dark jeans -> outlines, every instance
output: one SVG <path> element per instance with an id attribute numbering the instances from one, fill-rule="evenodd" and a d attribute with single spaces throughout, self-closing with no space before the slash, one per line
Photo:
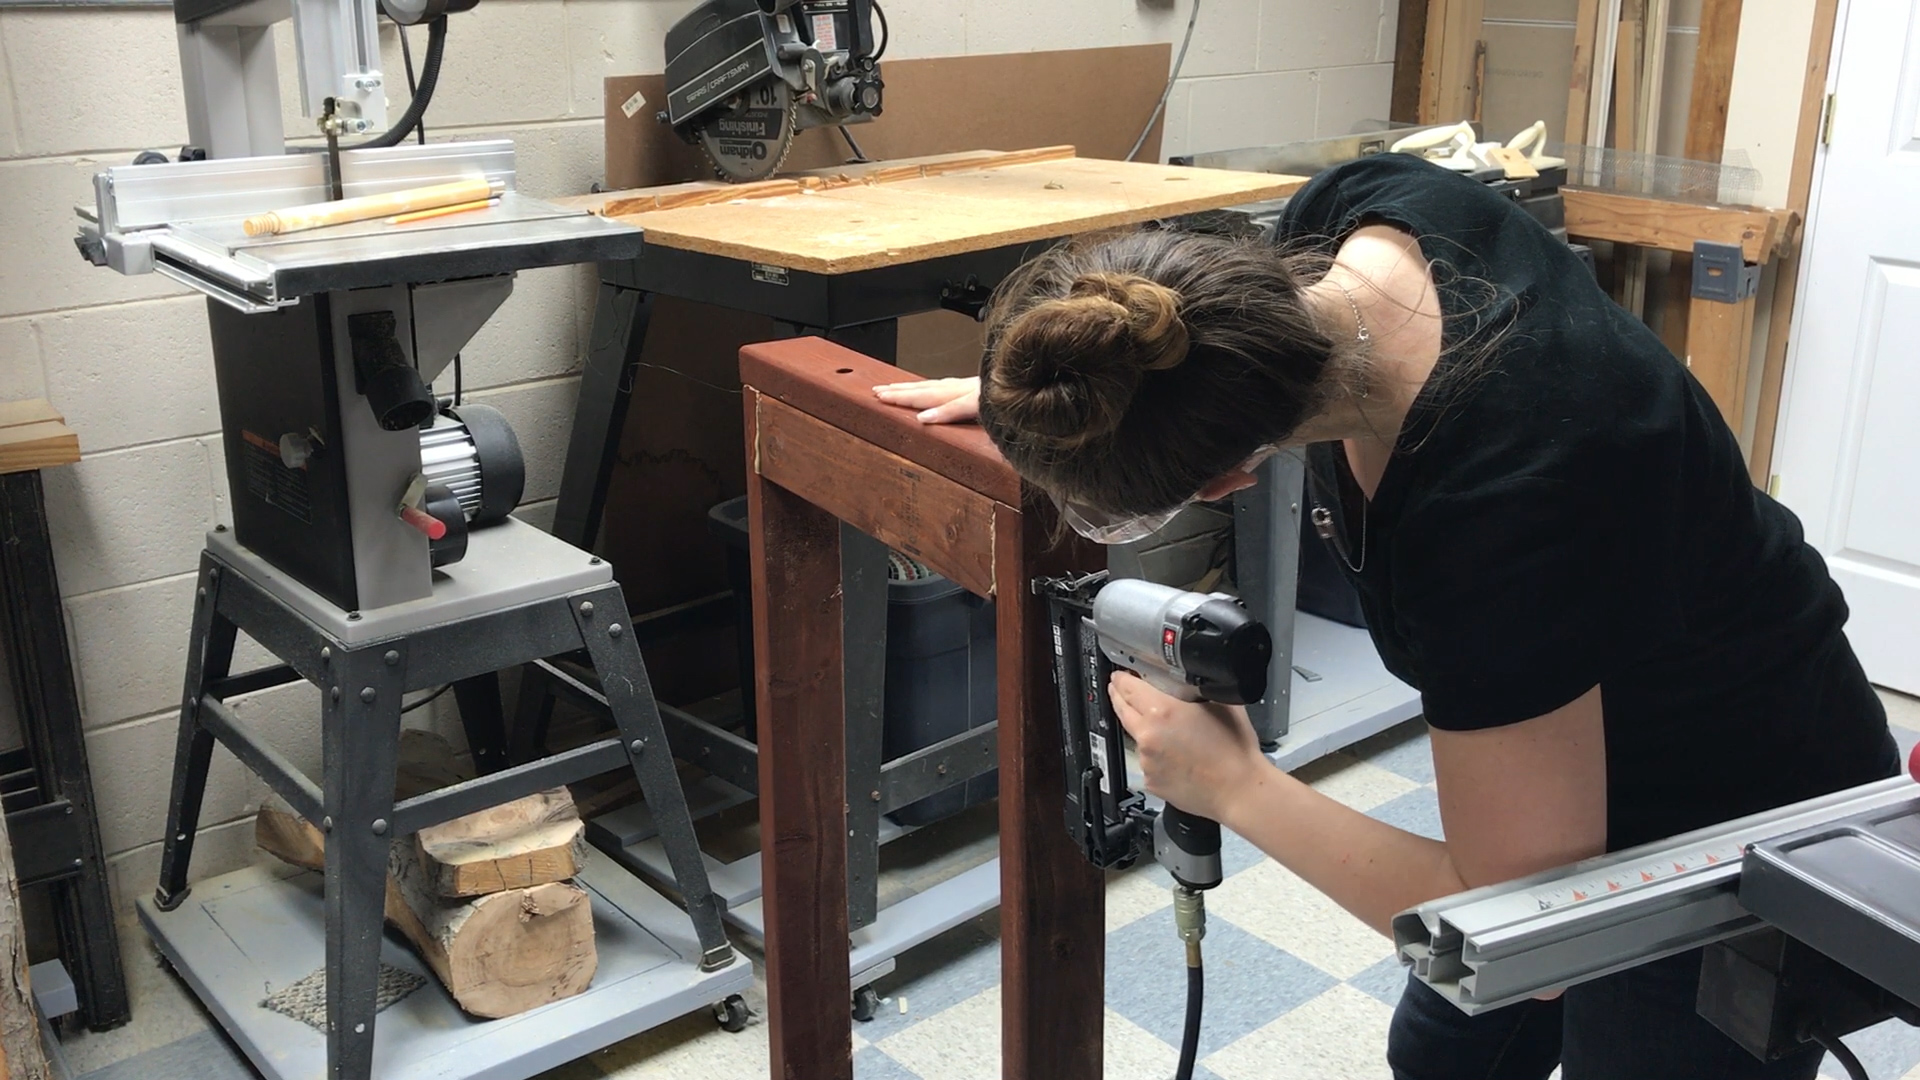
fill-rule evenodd
<path id="1" fill-rule="evenodd" d="M 1823 1055 L 1818 1048 L 1772 1064 L 1763 1064 L 1700 1017 L 1694 1009 L 1701 959 L 1696 950 L 1575 987 L 1555 1001 L 1524 1003 L 1470 1018 L 1419 981 L 1411 979 L 1393 1018 L 1388 1041 L 1388 1060 L 1396 1080 L 1545 1080 L 1558 1064 L 1564 1080 L 1814 1080 Z"/>

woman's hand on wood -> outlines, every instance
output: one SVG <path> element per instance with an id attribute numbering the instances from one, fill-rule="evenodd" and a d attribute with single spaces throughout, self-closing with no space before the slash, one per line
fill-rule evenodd
<path id="1" fill-rule="evenodd" d="M 920 410 L 917 419 L 928 424 L 971 422 L 978 418 L 980 382 L 978 376 L 965 378 L 949 378 L 875 386 L 875 394 L 884 403 L 899 407 Z"/>

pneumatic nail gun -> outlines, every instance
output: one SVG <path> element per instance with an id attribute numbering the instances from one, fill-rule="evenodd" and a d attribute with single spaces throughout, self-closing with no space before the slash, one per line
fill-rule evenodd
<path id="1" fill-rule="evenodd" d="M 1068 829 L 1089 861 L 1104 870 L 1130 867 L 1148 846 L 1173 878 L 1176 927 L 1186 945 L 1189 982 L 1186 1030 L 1177 1078 L 1190 1078 L 1197 1049 L 1201 995 L 1200 939 L 1205 935 L 1203 894 L 1222 880 L 1220 826 L 1169 804 L 1156 814 L 1129 784 L 1122 731 L 1109 696 L 1109 682 L 1115 670 L 1130 670 L 1154 687 L 1181 700 L 1243 705 L 1262 699 L 1266 689 L 1273 644 L 1268 630 L 1233 596 L 1192 592 L 1137 579 L 1112 580 L 1102 572 L 1071 578 L 1046 578 L 1034 582 L 1035 593 L 1048 599 L 1056 685 L 1060 699 Z"/>

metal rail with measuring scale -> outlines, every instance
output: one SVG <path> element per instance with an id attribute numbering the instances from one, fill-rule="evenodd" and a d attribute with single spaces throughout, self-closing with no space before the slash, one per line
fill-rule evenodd
<path id="1" fill-rule="evenodd" d="M 1431 901 L 1394 918 L 1397 955 L 1419 979 L 1469 1015 L 1498 1009 L 1689 950 L 1706 947 L 1699 1001 L 1701 1014 L 1756 1055 L 1768 1059 L 1802 1048 L 1817 1030 L 1834 1038 L 1890 1017 L 1920 1023 L 1920 785 L 1899 776 L 1520 879 Z"/>

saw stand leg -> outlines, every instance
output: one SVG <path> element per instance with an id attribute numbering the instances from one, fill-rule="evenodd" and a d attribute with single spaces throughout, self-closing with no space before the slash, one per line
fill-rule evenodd
<path id="1" fill-rule="evenodd" d="M 1297 451 L 1272 455 L 1258 467 L 1259 483 L 1234 495 L 1234 537 L 1238 584 L 1252 615 L 1268 626 L 1273 642 L 1266 699 L 1248 706 L 1249 717 L 1265 752 L 1274 752 L 1289 732 L 1294 646 L 1294 629 L 1299 573 L 1299 533 L 1304 491 L 1304 459 Z"/>
<path id="2" fill-rule="evenodd" d="M 372 1080 L 376 999 L 390 843 L 427 826 L 616 768 L 631 767 L 657 821 L 701 949 L 700 969 L 711 972 L 736 962 L 710 887 L 620 587 L 612 583 L 349 645 L 284 602 L 274 590 L 271 571 L 244 572 L 211 549 L 201 559 L 157 908 L 170 912 L 186 898 L 192 846 L 215 742 L 224 745 L 325 834 L 326 970 L 329 1080 Z M 604 685 L 618 734 L 585 747 L 484 772 L 482 778 L 398 802 L 394 799 L 404 694 L 450 682 L 460 689 L 461 704 L 480 706 L 468 730 L 498 736 L 498 696 L 489 711 L 479 698 L 495 689 L 494 669 L 584 649 Z M 237 720 L 224 699 L 304 679 L 322 691 L 323 776 L 318 786 Z M 278 655 L 282 665 L 228 677 L 236 636 L 242 630 Z"/>

